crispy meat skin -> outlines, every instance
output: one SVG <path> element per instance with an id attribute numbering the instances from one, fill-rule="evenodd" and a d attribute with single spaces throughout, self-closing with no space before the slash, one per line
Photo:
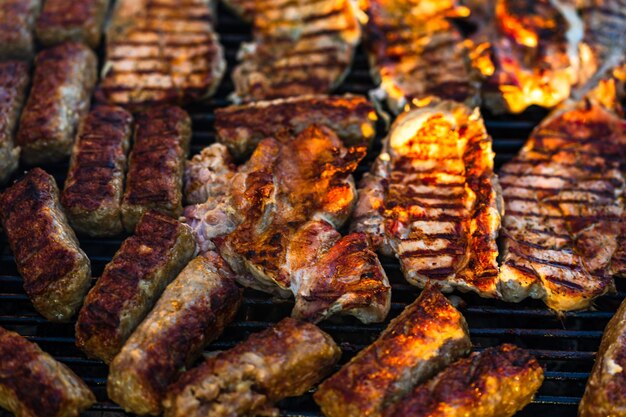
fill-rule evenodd
<path id="1" fill-rule="evenodd" d="M 189 150 L 189 145 L 191 138 L 191 121 L 189 115 L 181 108 L 164 106 L 150 109 L 137 115 L 136 122 L 133 148 L 131 152 L 125 191 L 122 203 L 122 219 L 125 229 L 129 232 L 133 231 L 142 214 L 150 209 L 154 210 L 176 217 L 182 215 L 182 191 L 185 160 Z"/>
<path id="2" fill-rule="evenodd" d="M 107 389 L 109 397 L 130 412 L 142 415 L 146 414 L 159 415 L 162 410 L 161 403 L 168 385 L 175 382 L 182 369 L 191 365 L 201 354 L 204 347 L 221 335 L 225 326 L 234 319 L 242 299 L 242 292 L 237 286 L 231 270 L 218 254 L 210 252 L 192 260 L 172 283 L 168 286 L 152 311 L 136 330 L 113 361 L 110 368 Z"/>
<path id="3" fill-rule="evenodd" d="M 37 54 L 32 86 L 27 103 L 21 117 L 16 142 L 22 149 L 22 159 L 28 164 L 48 163 L 61 161 L 70 155 L 74 138 L 79 121 L 89 110 L 91 93 L 97 79 L 96 69 L 97 65 L 97 58 L 91 50 L 82 44 L 70 42 L 46 49 Z"/>
<path id="4" fill-rule="evenodd" d="M 86 385 L 67 367 L 44 352 L 35 344 L 16 333 L 0 327 L 0 387 L 0 406 L 7 409 L 17 417 L 78 417 L 79 413 L 95 403 L 95 397 Z"/>
<path id="5" fill-rule="evenodd" d="M 201 416 L 222 417 L 255 415 L 270 411 L 274 403 L 284 398 L 303 394 L 327 374 L 338 360 L 341 352 L 331 337 L 312 324 L 299 322 L 287 317 L 271 328 L 251 336 L 245 341 L 231 349 L 206 360 L 202 365 L 185 373 L 178 381 L 169 388 L 164 404 L 165 417 L 188 417 Z"/>
<path id="6" fill-rule="evenodd" d="M 3 97 L 0 101 L 0 184 L 5 183 L 16 170 L 19 162 L 20 149 L 14 146 L 14 134 L 16 129 L 19 116 L 24 102 L 26 90 L 29 83 L 29 69 L 27 63 L 20 61 L 7 61 L 0 63 L 0 97 Z"/>
<path id="7" fill-rule="evenodd" d="M 375 135 L 377 115 L 374 108 L 364 97 L 347 95 L 343 96 L 302 96 L 285 99 L 279 99 L 217 109 L 215 124 L 218 142 L 225 144 L 236 159 L 242 159 L 251 154 L 261 140 L 268 137 L 274 137 L 285 128 L 296 135 L 312 124 L 325 125 L 333 130 L 346 146 L 369 146 Z"/>
<path id="8" fill-rule="evenodd" d="M 419 298 L 392 321 L 375 342 L 360 352 L 338 372 L 322 383 L 313 397 L 327 417 L 369 417 L 380 416 L 384 408 L 412 389 L 415 384 L 426 380 L 451 362 L 468 353 L 471 347 L 466 323 L 461 313 L 454 308 L 435 286 L 429 284 L 422 292 Z"/>
<path id="9" fill-rule="evenodd" d="M 78 1 L 56 0 L 46 0 L 37 21 L 35 29 L 38 41 L 45 46 L 50 46 L 69 41 L 83 42 L 93 49 L 97 48 L 100 42 L 102 28 L 109 5 L 109 0 L 84 0 Z"/>
<path id="10" fill-rule="evenodd" d="M 71 224 L 76 231 L 93 236 L 112 236 L 120 234 L 123 230 L 121 211 L 121 203 L 130 137 L 132 129 L 132 115 L 120 107 L 106 106 L 97 106 L 81 122 L 73 149 L 68 173 L 61 201 Z"/>
<path id="11" fill-rule="evenodd" d="M 613 282 L 608 270 L 620 230 L 625 182 L 620 168 L 626 147 L 626 125 L 624 121 L 596 103 L 584 101 L 579 103 L 571 103 L 552 114 L 537 127 L 518 156 L 502 167 L 500 174 L 506 208 L 503 224 L 503 255 L 500 276 L 501 293 L 506 301 L 518 301 L 529 296 L 543 299 L 551 309 L 565 311 L 588 308 L 595 298 L 609 290 Z"/>
<path id="12" fill-rule="evenodd" d="M 543 370 L 537 361 L 528 352 L 513 345 L 505 344 L 495 348 L 488 348 L 480 353 L 473 353 L 470 357 L 459 360 L 427 382 L 418 386 L 402 399 L 385 410 L 382 417 L 461 417 L 465 416 L 480 417 L 510 417 L 528 404 L 543 382 Z"/>
<path id="13" fill-rule="evenodd" d="M 19 181 L 6 190 L 0 197 L 0 217 L 19 271 L 24 280 L 24 289 L 37 310 L 50 321 L 65 321 L 70 319 L 81 304 L 90 284 L 91 272 L 89 259 L 81 249 L 74 233 L 70 227 L 59 202 L 59 191 L 53 177 L 39 168 L 35 168 Z"/>
<path id="14" fill-rule="evenodd" d="M 12 59 L 31 60 L 34 54 L 34 44 L 33 29 L 37 15 L 41 6 L 41 0 L 3 0 L 0 4 L 0 60 Z"/>
<path id="15" fill-rule="evenodd" d="M 76 343 L 88 356 L 98 358 L 109 363 L 121 349 L 124 343 L 134 330 L 150 311 L 166 287 L 192 258 L 195 248 L 195 244 L 190 228 L 174 219 L 159 213 L 148 211 L 138 224 L 134 235 L 125 240 L 93 288 L 89 291 L 76 323 Z"/>

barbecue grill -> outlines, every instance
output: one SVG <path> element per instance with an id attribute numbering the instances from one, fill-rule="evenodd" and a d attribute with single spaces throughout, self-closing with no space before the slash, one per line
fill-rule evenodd
<path id="1" fill-rule="evenodd" d="M 626 283 L 617 282 L 618 292 L 598 299 L 593 311 L 566 313 L 559 318 L 539 301 L 527 300 L 518 305 L 483 299 L 473 294 L 454 294 L 468 322 L 472 340 L 477 350 L 507 342 L 529 349 L 539 360 L 546 370 L 546 380 L 532 403 L 517 416 L 574 416 L 605 326 L 626 294 Z M 4 235 L 0 239 L 0 326 L 19 332 L 74 370 L 94 390 L 99 402 L 83 415 L 115 417 L 125 416 L 124 411 L 106 397 L 107 367 L 100 361 L 87 359 L 74 343 L 74 323 L 61 324 L 48 322 L 34 310 L 23 290 L 21 281 Z M 393 287 L 391 312 L 386 324 L 364 325 L 351 317 L 330 319 L 319 326 L 332 335 L 344 352 L 340 365 L 374 340 L 389 321 L 419 294 L 419 290 L 406 283 L 395 259 L 381 258 Z M 293 306 L 290 302 L 273 300 L 271 296 L 252 290 L 246 290 L 244 303 L 235 321 L 227 327 L 222 337 L 208 347 L 210 351 L 226 349 L 245 339 L 249 334 L 262 330 L 289 314 Z M 544 110 L 532 108 L 519 116 L 495 116 L 484 113 L 487 128 L 492 136 L 497 168 L 517 153 L 532 129 L 547 114 Z M 192 154 L 214 141 L 213 121 L 215 108 L 228 105 L 227 95 L 233 90 L 229 71 L 215 97 L 207 103 L 189 107 L 193 122 Z M 232 70 L 240 43 L 251 39 L 249 27 L 220 7 L 217 27 L 229 66 Z M 97 277 L 119 247 L 123 238 L 97 239 L 82 237 L 80 243 L 92 262 L 93 275 Z M 359 49 L 351 72 L 337 93 L 365 94 L 374 87 L 369 75 L 365 54 Z M 309 394 L 278 403 L 282 416 L 322 416 Z M 380 148 L 380 139 L 384 133 L 384 126 L 380 126 L 377 143 L 356 172 L 357 180 L 369 167 Z M 43 167 L 62 185 L 68 167 L 66 163 Z M 10 415 L 0 409 L 0 417 Z"/>

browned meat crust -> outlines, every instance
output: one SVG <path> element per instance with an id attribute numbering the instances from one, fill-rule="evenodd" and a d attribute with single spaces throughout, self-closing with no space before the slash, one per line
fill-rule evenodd
<path id="1" fill-rule="evenodd" d="M 32 88 L 28 100 L 21 117 L 16 142 L 22 149 L 22 159 L 28 164 L 36 164 L 57 162 L 69 156 L 79 121 L 89 111 L 90 97 L 97 78 L 97 58 L 90 49 L 80 43 L 65 43 L 42 51 L 36 57 Z"/>
<path id="2" fill-rule="evenodd" d="M 18 270 L 24 279 L 24 288 L 36 309 L 49 320 L 58 321 L 68 321 L 81 304 L 90 284 L 91 278 L 90 261 L 80 248 L 78 241 L 65 216 L 59 202 L 59 191 L 53 177 L 41 169 L 35 168 L 19 181 L 5 191 L 0 197 L 0 217 L 17 265 Z"/>
<path id="3" fill-rule="evenodd" d="M 173 282 L 168 286 L 152 311 L 132 335 L 111 364 L 107 388 L 109 398 L 121 405 L 127 411 L 142 415 L 148 414 L 157 415 L 162 411 L 161 403 L 168 385 L 175 382 L 180 372 L 186 367 L 190 366 L 200 355 L 204 347 L 221 335 L 226 325 L 233 320 L 242 300 L 242 292 L 237 286 L 231 270 L 218 254 L 210 252 L 192 260 Z"/>
<path id="4" fill-rule="evenodd" d="M 495 348 L 488 348 L 480 353 L 473 353 L 470 357 L 459 360 L 429 381 L 417 387 L 397 403 L 385 410 L 382 417 L 460 417 L 464 416 L 481 417 L 510 417 L 527 405 L 543 382 L 543 370 L 538 362 L 528 352 L 513 345 L 505 344 Z"/>
<path id="5" fill-rule="evenodd" d="M 611 260 L 610 271 L 611 275 L 626 278 L 626 210 L 624 210 L 622 214 L 620 225 L 620 234 L 618 238 L 617 243 L 616 249 Z"/>
<path id="6" fill-rule="evenodd" d="M 18 334 L 0 327 L 0 395 L 0 406 L 7 409 L 17 417 L 78 417 L 79 413 L 92 405 L 96 400 L 94 395 L 85 384 L 65 365 L 55 360 L 36 345 Z"/>
<path id="7" fill-rule="evenodd" d="M 187 372 L 174 384 L 168 390 L 164 405 L 166 417 L 198 417 L 202 416 L 221 417 L 257 415 L 270 412 L 274 403 L 284 398 L 303 394 L 327 374 L 338 360 L 341 352 L 331 337 L 312 324 L 299 322 L 287 317 L 271 328 L 253 335 L 244 342 L 207 360 L 200 366 Z"/>
<path id="8" fill-rule="evenodd" d="M 155 210 L 176 217 L 182 215 L 182 190 L 185 161 L 188 153 L 191 136 L 191 121 L 189 115 L 179 107 L 156 107 L 136 115 L 136 123 L 133 148 L 131 152 L 125 192 L 122 204 L 122 219 L 125 229 L 129 232 L 133 231 L 142 214 L 149 209 Z"/>
<path id="9" fill-rule="evenodd" d="M 193 256 L 195 245 L 190 227 L 162 214 L 148 211 L 139 223 L 134 235 L 125 240 L 122 245 L 87 296 L 76 323 L 76 344 L 91 357 L 96 357 L 109 363 L 120 350 L 127 339 L 137 326 L 150 311 L 167 285 L 173 280 Z"/>
<path id="10" fill-rule="evenodd" d="M 434 285 L 427 285 L 418 299 L 393 320 L 374 343 L 363 350 L 338 372 L 322 383 L 313 397 L 327 417 L 369 417 L 380 416 L 384 408 L 411 390 L 414 385 L 424 381 L 453 361 L 468 353 L 471 347 L 466 322 L 460 312 L 455 309 Z"/>
<path id="11" fill-rule="evenodd" d="M 20 149 L 14 146 L 14 134 L 16 129 L 19 116 L 24 102 L 26 90 L 29 82 L 29 69 L 27 63 L 19 61 L 8 61 L 0 63 L 0 102 L 0 184 L 5 183 L 16 170 L 19 162 Z"/>
<path id="12" fill-rule="evenodd" d="M 37 15 L 41 6 L 41 0 L 3 0 L 0 4 L 0 59 L 14 59 L 31 60 L 34 54 L 34 42 L 33 29 Z"/>
<path id="13" fill-rule="evenodd" d="M 46 0 L 37 21 L 35 29 L 38 41 L 45 46 L 50 46 L 69 41 L 82 42 L 94 49 L 99 45 L 104 21 L 109 5 L 109 0 L 82 0 L 78 1 L 58 0 Z"/>
<path id="14" fill-rule="evenodd" d="M 124 175 L 127 163 L 127 156 L 132 128 L 132 115 L 120 107 L 98 106 L 91 111 L 81 122 L 73 149 L 70 165 L 61 201 L 71 224 L 76 231 L 93 236 L 113 236 L 122 232 L 121 200 L 123 195 Z"/>
<path id="15" fill-rule="evenodd" d="M 299 133 L 312 124 L 327 126 L 333 130 L 346 146 L 369 146 L 375 135 L 377 115 L 372 105 L 363 97 L 346 95 L 344 96 L 302 96 L 285 99 L 257 102 L 251 104 L 215 109 L 215 126 L 217 133 L 217 141 L 226 145 L 235 158 L 242 159 L 248 156 L 256 147 L 261 140 L 268 137 L 275 137 L 284 129 L 295 135 Z"/>

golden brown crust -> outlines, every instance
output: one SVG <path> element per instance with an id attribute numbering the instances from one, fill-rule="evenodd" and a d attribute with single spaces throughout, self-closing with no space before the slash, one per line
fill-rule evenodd
<path id="1" fill-rule="evenodd" d="M 19 116 L 24 102 L 26 90 L 29 82 L 29 69 L 27 63 L 20 61 L 7 61 L 0 63 L 0 97 L 3 97 L 0 101 L 0 184 L 6 182 L 17 168 L 19 161 L 20 149 L 14 146 L 14 134 L 16 129 Z"/>
<path id="2" fill-rule="evenodd" d="M 41 6 L 41 0 L 3 0 L 0 4 L 0 59 L 20 59 L 30 61 L 34 54 L 34 42 L 33 29 L 37 15 Z"/>
<path id="3" fill-rule="evenodd" d="M 69 41 L 82 42 L 94 49 L 99 45 L 105 16 L 109 5 L 109 0 L 84 0 L 78 1 L 56 0 L 46 0 L 37 21 L 35 29 L 38 41 L 45 46 L 50 46 Z"/>

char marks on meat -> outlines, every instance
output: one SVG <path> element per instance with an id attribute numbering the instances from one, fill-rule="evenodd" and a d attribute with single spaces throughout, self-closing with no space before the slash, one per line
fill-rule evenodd
<path id="1" fill-rule="evenodd" d="M 19 117 L 25 98 L 26 90 L 29 83 L 29 71 L 27 63 L 19 61 L 8 61 L 0 63 L 0 96 L 2 99 L 0 102 L 0 185 L 6 182 L 18 167 L 20 151 L 20 147 L 15 147 L 14 137 Z"/>
<path id="2" fill-rule="evenodd" d="M 75 41 L 84 43 L 93 49 L 97 48 L 100 42 L 105 17 L 108 11 L 110 0 L 82 0 L 78 1 L 56 0 L 46 0 L 37 21 L 36 28 L 37 39 L 43 46 L 49 46 L 68 41 Z"/>
<path id="3" fill-rule="evenodd" d="M 0 4 L 0 60 L 12 59 L 31 60 L 34 54 L 34 37 L 33 30 L 37 16 L 41 6 L 42 0 L 3 0 Z"/>

